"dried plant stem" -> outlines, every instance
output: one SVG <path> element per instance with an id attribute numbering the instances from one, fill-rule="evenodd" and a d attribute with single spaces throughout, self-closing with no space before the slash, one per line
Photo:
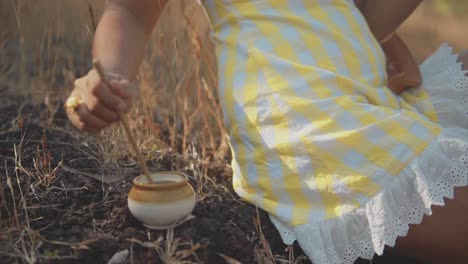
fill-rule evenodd
<path id="1" fill-rule="evenodd" d="M 93 32 L 95 32 L 97 27 L 96 19 L 95 18 L 94 11 L 92 6 L 91 1 L 88 1 L 88 9 L 90 16 Z"/>
<path id="2" fill-rule="evenodd" d="M 126 133 L 128 139 L 135 153 L 141 164 L 144 173 L 148 181 L 148 183 L 153 183 L 147 166 L 139 150 L 135 140 L 133 136 L 127 119 L 125 115 L 124 114 L 120 114 L 120 120 L 123 126 Z M 93 61 L 93 65 L 100 77 L 103 82 L 107 83 L 102 65 L 100 63 L 97 59 Z"/>

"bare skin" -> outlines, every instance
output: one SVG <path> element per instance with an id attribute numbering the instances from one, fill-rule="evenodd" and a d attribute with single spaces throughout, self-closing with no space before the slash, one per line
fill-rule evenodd
<path id="1" fill-rule="evenodd" d="M 462 66 L 464 70 L 468 70 L 468 50 L 466 50 L 460 53 L 458 61 L 462 63 Z M 468 76 L 468 72 L 466 75 Z"/>
<path id="2" fill-rule="evenodd" d="M 388 248 L 389 253 L 395 255 L 412 256 L 418 260 L 435 264 L 446 263 L 461 264 L 468 263 L 468 187 L 455 188 L 454 200 L 446 199 L 446 205 L 442 207 L 438 206 L 433 206 L 433 214 L 430 216 L 424 216 L 422 224 L 411 226 L 407 236 L 398 239 L 395 248 Z M 460 54 L 458 62 L 462 62 L 463 70 L 468 70 L 468 49 Z"/>
<path id="3" fill-rule="evenodd" d="M 99 59 L 104 69 L 107 73 L 107 78 L 111 87 L 104 84 L 100 79 L 96 71 L 92 70 L 86 75 L 75 81 L 75 88 L 70 95 L 81 99 L 83 103 L 74 110 L 67 108 L 67 114 L 72 124 L 81 130 L 91 132 L 98 132 L 118 120 L 119 113 L 128 111 L 132 104 L 136 90 L 132 83 L 136 76 L 149 37 L 160 15 L 168 0 L 109 0 L 108 5 L 98 25 L 93 44 L 93 57 Z"/>
<path id="4" fill-rule="evenodd" d="M 454 200 L 446 199 L 446 205 L 442 207 L 438 206 L 433 206 L 433 214 L 430 216 L 424 216 L 422 224 L 410 226 L 408 235 L 397 240 L 395 248 L 387 248 L 388 254 L 403 256 L 409 256 L 425 263 L 430 263 L 439 264 L 446 263 L 461 264 L 468 263 L 468 187 L 455 188 Z"/>
<path id="5" fill-rule="evenodd" d="M 394 0 L 390 1 L 386 0 L 357 0 L 361 6 L 361 11 L 366 19 L 373 34 L 379 42 L 383 42 L 390 37 L 401 24 L 402 22 L 406 20 L 411 13 L 415 10 L 422 1 L 423 0 Z"/>
<path id="6" fill-rule="evenodd" d="M 398 95 L 411 88 L 419 87 L 422 81 L 422 77 L 418 66 L 406 45 L 397 34 L 393 34 L 386 42 L 381 45 L 387 57 L 387 63 L 388 81 L 387 85 L 392 92 Z"/>
<path id="7" fill-rule="evenodd" d="M 93 54 L 94 58 L 98 58 L 102 63 L 111 87 L 106 86 L 98 77 L 96 72 L 92 70 L 85 76 L 78 79 L 75 83 L 75 88 L 71 95 L 81 98 L 83 102 L 76 110 L 67 109 L 67 113 L 70 120 L 75 126 L 84 131 L 97 132 L 114 122 L 118 121 L 118 114 L 127 111 L 131 106 L 134 95 L 134 89 L 131 84 L 135 78 L 150 34 L 168 0 L 108 0 L 108 6 L 101 19 L 94 39 Z M 393 254 L 413 257 L 431 263 L 466 263 L 468 259 L 468 193 L 468 187 L 456 189 L 454 200 L 447 200 L 447 205 L 443 207 L 434 207 L 433 215 L 425 217 L 423 223 L 419 225 L 411 226 L 408 236 L 398 240 L 396 248 L 389 248 L 388 251 Z M 399 39 L 392 38 L 392 34 L 396 29 L 417 6 L 422 0 L 373 0 L 368 2 L 363 0 L 361 9 L 369 24 L 372 31 L 378 40 L 389 40 L 387 51 L 393 58 L 396 69 L 394 76 L 400 78 L 396 91 L 401 92 L 406 86 L 415 82 L 420 82 L 419 72 L 412 61 L 408 61 L 408 53 L 404 52 L 405 47 Z M 468 64 L 468 50 L 459 57 L 467 70 Z M 397 74 L 402 72 L 408 73 L 405 77 Z M 447 258 L 454 258 L 450 262 Z"/>
<path id="8" fill-rule="evenodd" d="M 369 0 L 354 0 L 354 2 L 366 19 L 372 32 L 380 43 L 387 58 L 388 81 L 387 86 L 394 94 L 400 94 L 410 88 L 419 87 L 422 81 L 420 72 L 417 64 L 406 45 L 395 32 L 395 31 L 411 12 L 416 8 L 420 1 L 409 1 L 403 0 L 383 2 L 374 7 L 369 7 Z M 382 12 L 388 16 L 388 13 L 384 11 L 390 2 L 391 8 L 400 8 L 400 13 L 396 16 L 389 17 L 382 24 L 381 20 L 375 20 Z"/>

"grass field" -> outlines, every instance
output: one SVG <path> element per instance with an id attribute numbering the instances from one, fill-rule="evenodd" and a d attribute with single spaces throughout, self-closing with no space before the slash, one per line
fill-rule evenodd
<path id="1" fill-rule="evenodd" d="M 91 44 L 94 27 L 105 5 L 105 1 L 65 0 L 0 0 L 0 159 L 2 167 L 0 174 L 0 263 L 106 263 L 113 257 L 121 257 L 123 263 L 309 263 L 297 245 L 288 248 L 284 245 L 265 213 L 247 204 L 235 195 L 230 184 L 230 153 L 223 134 L 221 112 L 217 95 L 217 72 L 212 44 L 209 38 L 209 25 L 200 6 L 193 1 L 172 1 L 154 32 L 139 74 L 140 98 L 130 115 L 132 129 L 152 171 L 179 170 L 187 173 L 197 192 L 197 206 L 193 213 L 194 218 L 175 229 L 167 231 L 149 231 L 131 216 L 126 205 L 126 196 L 131 186 L 131 179 L 141 171 L 120 127 L 116 125 L 97 135 L 79 133 L 67 120 L 62 105 L 73 86 L 74 79 L 86 73 L 91 67 Z M 421 62 L 444 42 L 449 43 L 457 52 L 468 48 L 468 3 L 456 0 L 434 1 L 425 2 L 401 28 L 400 33 L 407 42 L 417 60 Z M 389 258 L 377 258 L 373 263 L 395 263 Z M 113 176 L 122 179 L 116 182 L 108 182 Z"/>

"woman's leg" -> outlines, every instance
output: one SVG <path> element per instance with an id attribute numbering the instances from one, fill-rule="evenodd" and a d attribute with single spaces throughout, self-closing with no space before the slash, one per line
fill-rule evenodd
<path id="1" fill-rule="evenodd" d="M 442 207 L 438 206 L 433 206 L 433 214 L 430 216 L 425 216 L 422 223 L 418 225 L 411 225 L 407 236 L 398 239 L 394 248 L 388 248 L 388 254 L 406 256 L 429 263 L 452 263 L 457 264 L 468 263 L 468 187 L 455 188 L 455 195 L 453 200 L 446 199 L 446 205 Z"/>
<path id="2" fill-rule="evenodd" d="M 463 68 L 464 70 L 468 70 L 468 50 L 466 50 L 460 53 L 458 61 L 463 63 Z"/>
<path id="3" fill-rule="evenodd" d="M 468 263 L 468 187 L 455 188 L 454 200 L 446 199 L 446 205 L 442 207 L 440 206 L 433 206 L 433 215 L 424 217 L 423 222 L 419 225 L 412 225 L 407 236 L 398 239 L 394 248 L 387 248 L 388 253 L 395 255 L 409 256 L 428 263 Z M 460 54 L 459 61 L 463 62 L 463 69 L 468 71 L 468 49 Z"/>

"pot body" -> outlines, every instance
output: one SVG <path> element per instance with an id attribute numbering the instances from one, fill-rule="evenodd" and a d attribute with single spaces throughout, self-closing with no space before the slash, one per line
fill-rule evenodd
<path id="1" fill-rule="evenodd" d="M 147 227 L 153 229 L 166 229 L 175 225 L 182 220 L 188 217 L 194 208 L 196 201 L 196 195 L 185 174 L 174 172 L 158 172 L 151 175 L 153 183 L 148 183 L 145 176 L 139 176 L 134 180 L 134 184 L 128 196 L 128 206 L 131 213 Z"/>

